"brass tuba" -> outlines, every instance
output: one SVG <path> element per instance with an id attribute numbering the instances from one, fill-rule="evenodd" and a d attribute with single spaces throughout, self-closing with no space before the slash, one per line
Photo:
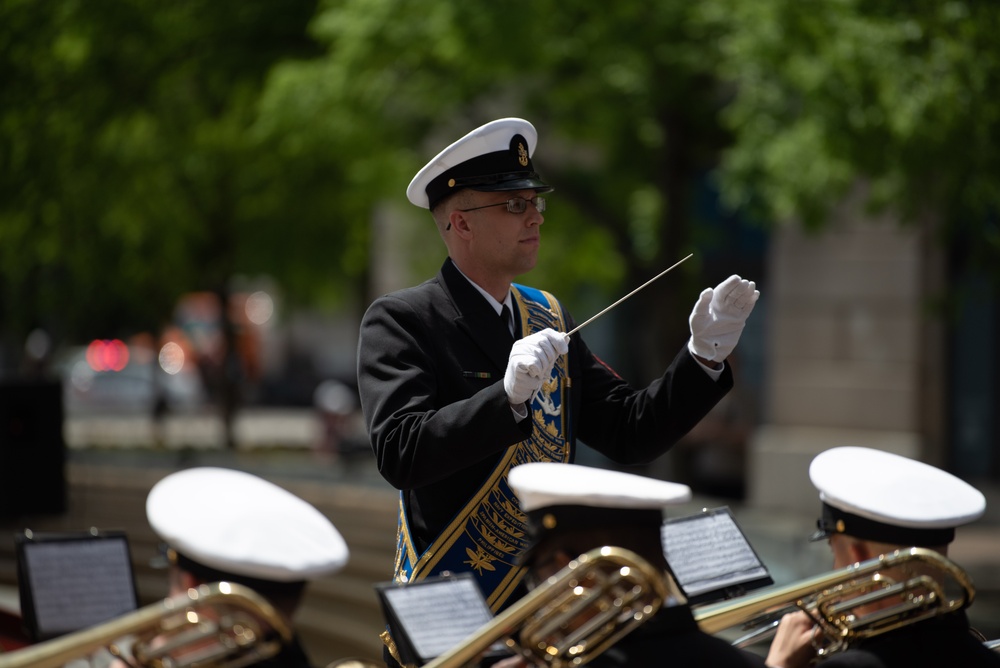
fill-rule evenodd
<path id="1" fill-rule="evenodd" d="M 963 569 L 937 552 L 924 548 L 913 547 L 881 555 L 872 559 L 783 586 L 768 588 L 742 598 L 696 607 L 692 612 L 702 631 L 712 634 L 739 627 L 751 631 L 735 641 L 733 645 L 746 646 L 773 633 L 782 614 L 803 609 L 820 628 L 824 642 L 817 650 L 820 656 L 847 649 L 858 640 L 875 636 L 909 624 L 963 609 L 973 602 L 974 590 L 970 579 Z M 893 603 L 874 612 L 864 612 L 863 607 L 889 601 Z"/>
<path id="2" fill-rule="evenodd" d="M 292 631 L 281 615 L 263 598 L 247 587 L 235 583 L 220 582 L 196 588 L 87 629 L 5 654 L 0 654 L 0 668 L 55 668 L 104 648 L 132 665 L 155 667 L 221 667 L 236 668 L 249 665 L 278 653 L 284 643 L 292 641 Z M 117 642 L 129 636 L 133 637 L 127 651 Z"/>
<path id="3" fill-rule="evenodd" d="M 503 642 L 509 648 L 534 661 L 558 668 L 584 665 L 655 614 L 670 595 L 680 595 L 670 578 L 631 551 L 606 545 L 583 554 L 511 606 L 456 647 L 427 664 L 423 668 L 457 668 L 470 664 L 497 642 Z"/>

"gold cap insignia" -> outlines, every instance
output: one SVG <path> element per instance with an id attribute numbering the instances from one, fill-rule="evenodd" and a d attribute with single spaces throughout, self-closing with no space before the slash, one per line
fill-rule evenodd
<path id="1" fill-rule="evenodd" d="M 542 519 L 542 523 L 545 528 L 549 530 L 556 528 L 557 522 L 556 517 L 552 514 L 549 513 L 544 515 Z"/>
<path id="2" fill-rule="evenodd" d="M 526 167 L 528 164 L 528 154 L 524 146 L 524 144 L 519 142 L 517 152 L 518 150 L 518 162 L 522 167 Z"/>

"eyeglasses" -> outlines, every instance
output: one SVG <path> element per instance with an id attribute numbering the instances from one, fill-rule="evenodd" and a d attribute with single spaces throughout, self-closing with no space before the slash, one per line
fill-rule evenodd
<path id="1" fill-rule="evenodd" d="M 546 202 L 545 198 L 539 195 L 531 199 L 527 199 L 520 197 L 515 197 L 499 203 L 485 205 L 468 209 L 459 210 L 465 212 L 497 206 L 506 206 L 508 212 L 514 214 L 520 214 L 525 212 L 529 202 L 533 204 L 539 213 L 546 211 Z"/>

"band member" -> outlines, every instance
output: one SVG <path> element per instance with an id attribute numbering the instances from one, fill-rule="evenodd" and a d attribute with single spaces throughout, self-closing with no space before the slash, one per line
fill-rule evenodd
<path id="1" fill-rule="evenodd" d="M 947 557 L 948 545 L 954 540 L 956 527 L 978 520 L 985 511 L 985 498 L 978 490 L 951 474 L 921 462 L 879 450 L 856 447 L 840 447 L 823 452 L 812 461 L 809 473 L 813 484 L 819 491 L 823 509 L 813 540 L 828 539 L 837 569 L 906 548 L 923 546 Z M 831 654 L 821 663 L 825 667 L 880 668 L 924 666 L 1000 666 L 1000 654 L 989 650 L 971 629 L 964 609 L 900 627 L 858 642 L 846 651 Z M 804 611 L 784 615 L 768 654 L 767 665 L 776 668 L 794 668 L 807 665 L 817 657 L 814 646 L 819 630 Z"/>
<path id="2" fill-rule="evenodd" d="M 268 600 L 285 618 L 289 627 L 309 581 L 339 571 L 347 562 L 349 553 L 346 543 L 334 525 L 315 507 L 279 486 L 246 472 L 212 467 L 198 467 L 170 474 L 155 484 L 147 498 L 147 517 L 152 530 L 168 545 L 170 595 L 180 594 L 201 584 L 226 581 L 245 585 Z M 306 668 L 311 665 L 297 638 L 276 656 L 252 665 Z"/>
<path id="3" fill-rule="evenodd" d="M 577 437 L 615 461 L 630 464 L 648 463 L 665 452 L 700 420 L 732 386 L 732 370 L 725 364 L 759 295 L 753 283 L 734 275 L 702 293 L 690 317 L 691 339 L 661 376 L 646 388 L 634 388 L 592 353 L 579 333 L 567 336 L 575 321 L 552 294 L 512 282 L 535 266 L 549 186 L 531 164 L 538 133 L 528 121 L 507 117 L 479 127 L 438 153 L 412 180 L 406 192 L 412 204 L 430 210 L 448 254 L 436 278 L 377 299 L 367 310 L 360 328 L 358 371 L 361 404 L 381 475 L 400 491 L 398 543 L 394 580 L 405 583 L 443 572 L 473 572 L 492 610 L 500 610 L 523 593 L 518 557 L 526 546 L 524 520 L 505 476 L 512 466 L 533 461 L 573 462 Z"/>
<path id="4" fill-rule="evenodd" d="M 634 552 L 663 574 L 672 592 L 657 613 L 587 664 L 596 668 L 659 665 L 730 667 L 763 666 L 762 658 L 731 646 L 728 642 L 705 633 L 699 629 L 679 587 L 674 583 L 665 559 L 661 533 L 666 507 L 690 500 L 690 490 L 687 486 L 621 472 L 569 464 L 529 463 L 511 469 L 509 480 L 528 519 L 530 546 L 523 556 L 523 564 L 529 568 L 531 582 L 543 582 L 581 554 L 603 546 L 620 547 Z M 515 659 L 497 667 L 506 668 L 524 664 Z"/>

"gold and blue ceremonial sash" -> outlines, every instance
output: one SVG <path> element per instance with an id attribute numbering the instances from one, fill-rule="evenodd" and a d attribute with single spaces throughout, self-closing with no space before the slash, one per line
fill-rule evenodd
<path id="1" fill-rule="evenodd" d="M 570 440 L 564 407 L 568 405 L 569 381 L 566 355 L 557 360 L 550 375 L 530 405 L 534 427 L 531 437 L 509 448 L 483 485 L 458 513 L 449 525 L 421 555 L 417 553 L 410 535 L 402 492 L 400 496 L 397 553 L 394 580 L 403 584 L 444 573 L 472 572 L 493 612 L 502 608 L 523 577 L 524 569 L 517 564 L 518 557 L 528 546 L 526 520 L 516 496 L 508 485 L 507 476 L 511 468 L 523 463 L 542 461 L 570 461 Z M 557 301 L 549 293 L 514 284 L 512 294 L 521 316 L 522 336 L 548 328 L 566 332 L 563 314 Z"/>

